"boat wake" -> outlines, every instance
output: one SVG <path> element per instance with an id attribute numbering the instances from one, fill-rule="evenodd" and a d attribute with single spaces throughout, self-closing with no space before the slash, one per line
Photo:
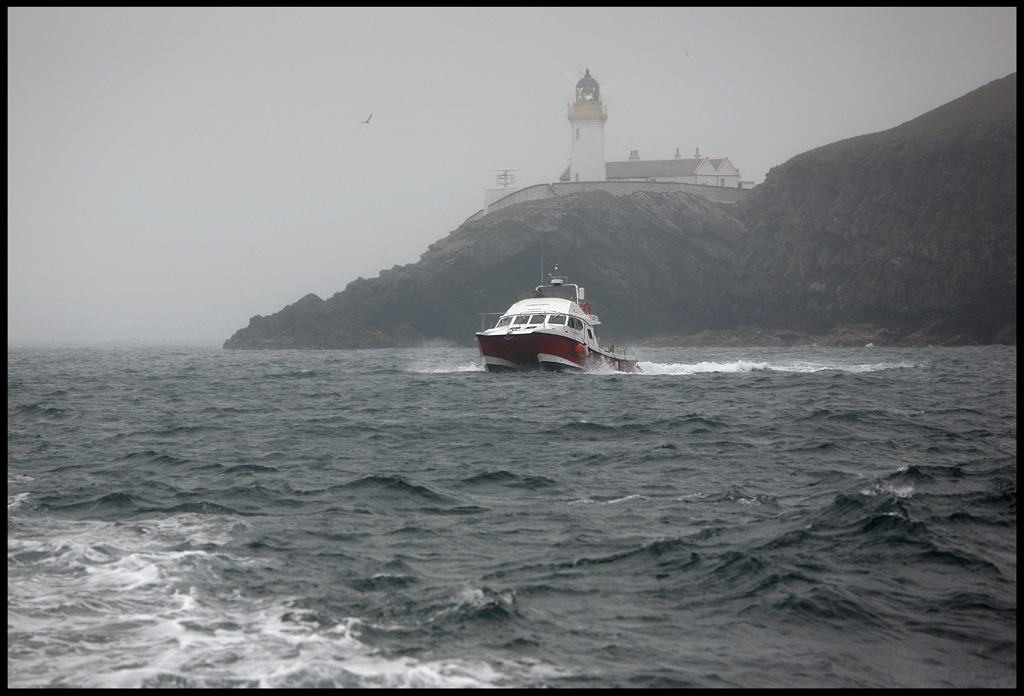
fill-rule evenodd
<path id="1" fill-rule="evenodd" d="M 774 362 L 747 360 L 720 362 L 704 361 L 696 363 L 664 363 L 639 361 L 644 374 L 651 375 L 689 375 L 705 373 L 738 373 L 760 371 L 766 371 L 800 373 L 811 373 L 830 370 L 839 372 L 864 373 L 918 367 L 912 363 L 902 362 L 857 363 L 823 362 L 792 360 Z"/>
<path id="2" fill-rule="evenodd" d="M 695 375 L 713 373 L 743 373 L 765 371 L 792 373 L 814 373 L 828 370 L 847 373 L 867 373 L 898 369 L 908 369 L 922 366 L 911 362 L 898 361 L 858 362 L 836 359 L 801 360 L 797 359 L 732 359 L 689 362 L 664 362 L 641 359 L 637 364 L 642 372 L 632 373 L 621 372 L 609 366 L 589 365 L 583 374 L 600 375 L 617 375 L 634 374 L 639 377 L 647 375 Z M 404 369 L 416 373 L 460 373 L 486 372 L 478 357 L 469 357 L 465 349 L 450 349 L 438 351 L 423 351 L 410 355 Z"/>
<path id="3" fill-rule="evenodd" d="M 749 372 L 759 370 L 771 369 L 769 363 L 742 360 L 731 362 L 702 362 L 689 364 L 646 362 L 641 360 L 640 365 L 644 375 L 687 375 L 703 373 L 730 373 Z"/>

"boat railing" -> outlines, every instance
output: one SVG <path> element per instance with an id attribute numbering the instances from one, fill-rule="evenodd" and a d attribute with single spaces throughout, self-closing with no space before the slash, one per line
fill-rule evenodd
<path id="1" fill-rule="evenodd" d="M 555 298 L 564 299 L 580 303 L 581 301 L 581 292 L 578 285 L 564 282 L 564 279 L 558 278 L 559 282 L 546 285 L 538 285 L 533 292 L 524 293 L 516 297 L 517 302 L 525 299 L 548 298 Z"/>
<path id="2" fill-rule="evenodd" d="M 637 356 L 634 350 L 628 346 L 617 346 L 614 344 L 610 344 L 606 346 L 603 346 L 603 350 L 613 356 L 619 358 L 631 360 L 636 360 Z"/>
<path id="3" fill-rule="evenodd" d="M 487 328 L 495 328 L 492 326 L 488 327 L 487 324 L 488 322 L 487 317 L 491 316 L 495 316 L 500 318 L 505 312 L 482 312 L 477 314 L 481 317 L 481 332 L 489 329 Z M 498 322 L 496 320 L 492 323 L 496 324 Z"/>

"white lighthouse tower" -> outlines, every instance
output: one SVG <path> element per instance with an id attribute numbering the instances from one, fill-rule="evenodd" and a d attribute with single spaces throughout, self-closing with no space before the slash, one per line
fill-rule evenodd
<path id="1" fill-rule="evenodd" d="M 569 105 L 568 119 L 571 127 L 571 145 L 569 171 L 569 182 L 606 181 L 604 134 L 604 127 L 607 116 L 606 108 L 601 102 L 599 84 L 590 74 L 588 67 L 584 77 L 580 79 L 576 86 L 575 102 Z"/>

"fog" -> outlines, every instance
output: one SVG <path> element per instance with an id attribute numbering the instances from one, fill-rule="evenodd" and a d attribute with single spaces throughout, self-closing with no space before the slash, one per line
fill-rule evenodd
<path id="1" fill-rule="evenodd" d="M 888 129 L 1016 71 L 1016 8 L 829 9 L 549 8 L 481 9 L 68 9 L 8 8 L 8 341 L 185 341 L 219 345 L 256 314 L 271 314 L 312 292 L 326 299 L 355 279 L 411 262 L 483 207 L 484 191 L 495 186 L 495 168 L 515 168 L 518 187 L 557 181 L 570 159 L 567 107 L 586 68 L 598 81 L 609 116 L 605 128 L 607 160 L 625 160 L 634 149 L 645 159 L 669 159 L 677 152 L 729 158 L 745 180 L 760 184 L 771 168 L 802 152 L 837 140 Z"/>

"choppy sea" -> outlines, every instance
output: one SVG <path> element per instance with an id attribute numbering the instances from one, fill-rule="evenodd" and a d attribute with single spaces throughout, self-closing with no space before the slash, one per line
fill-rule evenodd
<path id="1" fill-rule="evenodd" d="M 249 352 L 199 346 L 8 346 L 8 687 L 1016 687 L 1016 513 L 1017 373 L 1015 347 L 928 348 L 640 349 L 642 374 L 488 374 L 473 349 Z"/>

